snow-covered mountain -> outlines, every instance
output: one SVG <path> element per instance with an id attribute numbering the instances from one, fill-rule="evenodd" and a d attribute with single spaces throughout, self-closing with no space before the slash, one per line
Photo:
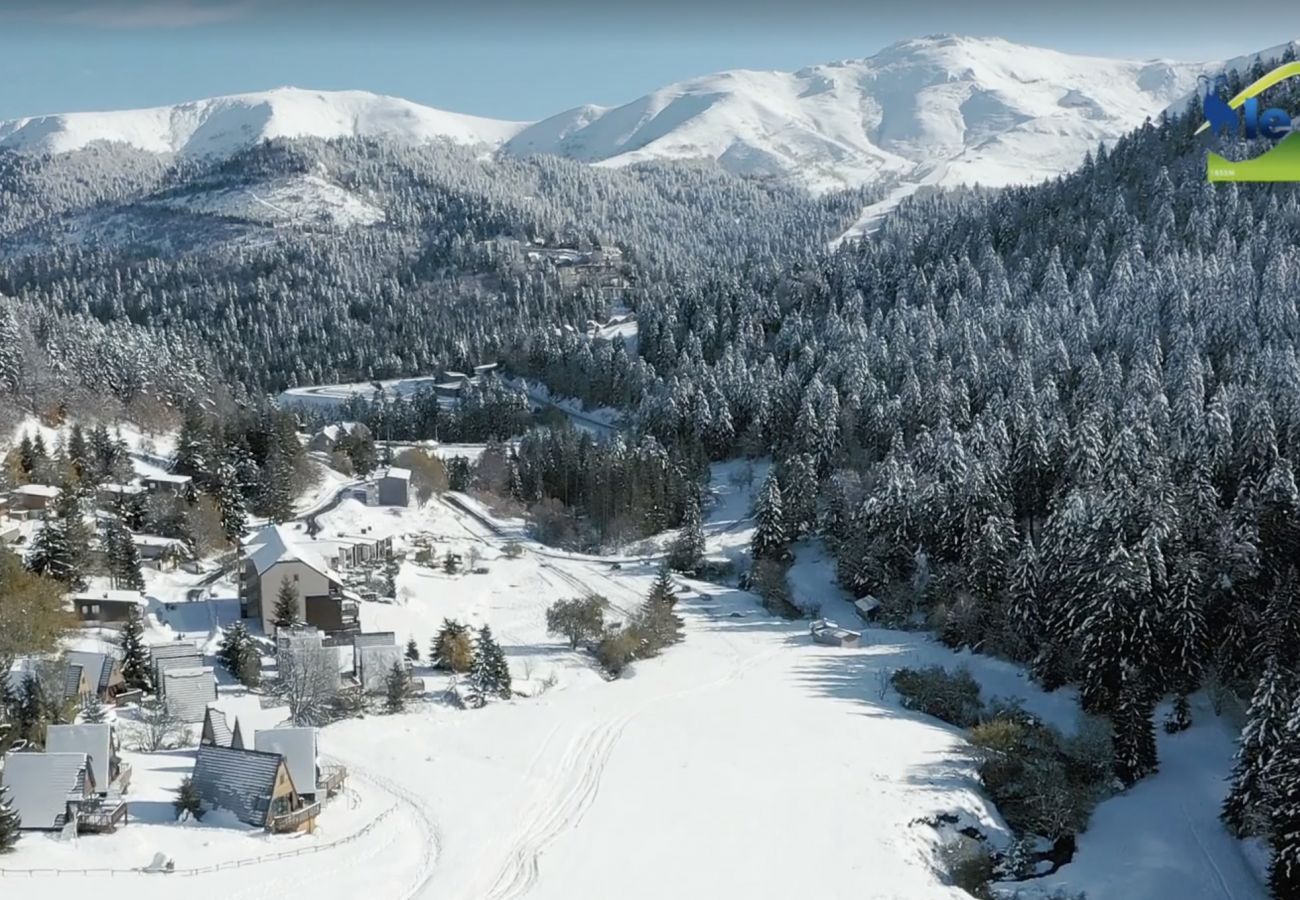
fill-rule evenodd
<path id="1" fill-rule="evenodd" d="M 940 35 L 899 42 L 868 58 L 819 65 L 794 72 L 733 70 L 677 83 L 618 107 L 583 106 L 531 124 L 472 117 L 364 92 L 320 92 L 287 88 L 135 111 L 67 114 L 0 122 L 0 145 L 42 152 L 69 151 L 97 141 L 121 141 L 151 152 L 196 155 L 223 155 L 265 138 L 304 136 L 384 136 L 411 141 L 445 140 L 490 146 L 512 154 L 554 154 L 600 165 L 624 165 L 646 160 L 712 158 L 733 172 L 777 176 L 819 191 L 891 179 L 903 195 L 921 185 L 982 184 L 996 186 L 1037 181 L 1077 166 L 1086 152 L 1190 96 L 1199 74 L 1220 70 L 1225 64 L 1136 61 L 1079 56 L 992 39 Z"/>
<path id="2" fill-rule="evenodd" d="M 713 157 L 734 171 L 792 177 L 815 189 L 869 183 L 884 174 L 917 181 L 938 171 L 936 182 L 1000 185 L 1038 180 L 1076 165 L 1101 140 L 1117 137 L 1192 89 L 1203 64 L 1082 57 L 1002 41 L 942 35 L 900 42 L 869 58 L 820 65 L 793 72 L 730 71 L 675 84 L 617 108 L 582 107 L 526 128 L 505 146 L 512 152 L 553 153 L 593 162 L 623 164 L 647 159 Z"/>
<path id="3" fill-rule="evenodd" d="M 73 113 L 0 121 L 0 146 L 51 154 L 76 150 L 99 141 L 124 143 L 149 152 L 195 156 L 224 156 L 265 139 L 281 137 L 387 137 L 411 141 L 427 141 L 442 138 L 461 143 L 498 145 L 525 125 L 447 112 L 399 99 L 360 91 L 322 92 L 283 87 L 270 91 L 199 100 L 174 106 L 110 112 Z"/>

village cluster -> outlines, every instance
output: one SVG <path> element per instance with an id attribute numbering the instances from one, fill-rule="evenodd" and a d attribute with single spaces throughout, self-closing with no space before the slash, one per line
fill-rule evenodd
<path id="1" fill-rule="evenodd" d="M 362 603 L 394 600 L 394 576 L 408 551 L 394 547 L 401 520 L 383 515 L 411 505 L 411 471 L 390 465 L 373 473 L 370 480 L 343 483 L 325 508 L 351 500 L 377 513 L 350 530 L 321 526 L 316 509 L 297 520 L 254 525 L 233 552 L 199 561 L 184 541 L 131 532 L 139 563 L 151 580 L 172 577 L 187 585 L 185 601 L 160 601 L 147 590 L 116 587 L 106 577 L 66 595 L 65 604 L 78 626 L 58 655 L 16 658 L 0 677 L 0 693 L 14 725 L 0 769 L 0 838 L 12 843 L 16 833 L 47 832 L 67 836 L 112 833 L 132 822 L 130 753 L 187 752 L 186 772 L 173 776 L 175 822 L 196 821 L 207 816 L 274 833 L 312 831 L 325 804 L 343 790 L 348 775 L 342 765 L 325 763 L 320 751 L 317 726 L 375 705 L 394 712 L 424 686 L 411 670 L 420 650 L 399 644 L 394 631 L 362 631 L 358 610 Z M 61 488 L 26 482 L 0 498 L 0 542 L 21 553 L 53 510 Z M 476 643 L 466 627 L 451 623 L 428 653 L 446 656 L 449 670 L 467 672 L 476 655 L 489 657 L 479 687 L 508 692 L 509 671 L 489 632 Z M 96 485 L 93 506 L 119 510 L 124 498 L 184 494 L 189 477 L 155 471 L 128 482 Z M 162 642 L 172 617 L 182 621 L 191 607 L 213 620 L 210 641 L 180 632 Z M 262 708 L 280 709 L 275 727 L 250 727 L 217 703 L 234 695 L 263 724 Z M 427 534 L 405 535 L 419 563 L 434 565 L 433 542 Z M 435 562 L 449 571 L 461 564 L 460 555 L 449 552 Z M 103 526 L 93 531 L 96 548 L 107 542 Z M 233 588 L 238 599 L 216 597 L 219 588 Z"/>

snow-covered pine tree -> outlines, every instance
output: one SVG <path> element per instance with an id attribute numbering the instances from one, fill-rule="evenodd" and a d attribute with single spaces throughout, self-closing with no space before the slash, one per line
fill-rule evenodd
<path id="1" fill-rule="evenodd" d="M 286 576 L 281 581 L 273 609 L 273 617 L 272 621 L 276 628 L 289 627 L 301 620 L 301 615 L 298 590 Z"/>
<path id="2" fill-rule="evenodd" d="M 1188 553 L 1176 561 L 1170 580 L 1163 617 L 1163 628 L 1168 649 L 1168 659 L 1165 666 L 1165 680 L 1176 695 L 1172 716 L 1165 723 L 1166 731 L 1172 733 L 1184 730 L 1191 725 L 1188 696 L 1198 688 L 1209 657 L 1210 642 L 1205 612 L 1204 561 L 1198 553 Z"/>
<path id="3" fill-rule="evenodd" d="M 756 527 L 752 541 L 752 552 L 754 559 L 778 559 L 786 553 L 790 537 L 786 525 L 783 509 L 781 485 L 773 468 L 765 478 L 755 502 L 754 514 Z"/>
<path id="4" fill-rule="evenodd" d="M 222 530 L 228 542 L 236 546 L 246 527 L 247 513 L 244 495 L 239 482 L 238 472 L 234 464 L 228 459 L 223 458 L 217 466 L 211 482 L 210 489 L 220 514 Z"/>
<path id="5" fill-rule="evenodd" d="M 218 646 L 217 658 L 236 680 L 243 681 L 242 673 L 246 661 L 251 640 L 246 627 L 242 621 L 237 621 L 225 630 Z"/>
<path id="6" fill-rule="evenodd" d="M 1269 873 L 1269 885 L 1274 898 L 1289 898 L 1300 897 L 1300 709 L 1289 717 L 1273 756 L 1269 774 L 1270 792 L 1268 807 L 1268 830 L 1273 852 Z"/>
<path id="7" fill-rule="evenodd" d="M 1239 740 L 1231 787 L 1224 802 L 1221 817 L 1232 833 L 1242 836 L 1256 834 L 1266 827 L 1272 796 L 1270 772 L 1274 755 L 1281 744 L 1296 698 L 1294 678 L 1281 664 L 1276 654 L 1270 654 L 1255 688 Z"/>
<path id="8" fill-rule="evenodd" d="M 122 669 L 124 680 L 128 688 L 135 690 L 150 690 L 152 686 L 149 649 L 144 642 L 144 635 L 142 615 L 138 607 L 132 606 L 129 610 L 120 634 L 120 645 L 122 653 Z"/>
<path id="9" fill-rule="evenodd" d="M 430 662 L 438 669 L 460 673 L 469 672 L 474 656 L 474 644 L 467 626 L 456 620 L 444 619 L 442 627 L 429 648 Z"/>
<path id="10" fill-rule="evenodd" d="M 413 662 L 419 662 L 420 658 L 420 652 L 418 644 L 413 636 L 408 639 L 405 650 L 405 658 Z"/>
<path id="11" fill-rule="evenodd" d="M 141 571 L 141 563 L 138 551 L 130 533 L 120 519 L 114 518 L 108 522 L 104 541 L 110 575 L 114 586 L 119 589 L 140 591 L 144 590 L 144 580 Z"/>
<path id="12" fill-rule="evenodd" d="M 669 550 L 668 563 L 672 569 L 683 572 L 695 572 L 703 560 L 705 546 L 698 493 L 693 489 L 687 497 L 680 533 L 674 540 Z"/>
<path id="13" fill-rule="evenodd" d="M 1155 772 L 1159 766 L 1153 717 L 1155 704 L 1153 693 L 1136 666 L 1125 667 L 1112 721 L 1114 730 L 1115 774 L 1125 786 L 1131 786 L 1144 777 Z"/>
<path id="14" fill-rule="evenodd" d="M 0 853 L 8 852 L 13 848 L 20 836 L 21 819 L 18 813 L 13 807 L 7 786 L 0 785 Z"/>
<path id="15" fill-rule="evenodd" d="M 391 714 L 401 712 L 405 709 L 407 695 L 409 688 L 409 677 L 403 664 L 399 661 L 395 661 L 385 679 L 385 711 Z"/>
<path id="16" fill-rule="evenodd" d="M 99 724 L 104 722 L 107 717 L 108 709 L 96 693 L 88 696 L 82 701 L 80 709 L 80 717 L 82 722 L 92 724 Z"/>
<path id="17" fill-rule="evenodd" d="M 647 600 L 664 603 L 670 608 L 674 607 L 677 601 L 676 587 L 673 581 L 671 570 L 665 565 L 661 565 L 658 570 L 654 583 L 653 581 Z"/>

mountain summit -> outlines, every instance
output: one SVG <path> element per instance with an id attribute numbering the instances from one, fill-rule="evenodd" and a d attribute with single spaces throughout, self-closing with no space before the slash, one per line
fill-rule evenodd
<path id="1" fill-rule="evenodd" d="M 793 72 L 734 70 L 676 83 L 617 107 L 582 106 L 534 123 L 508 122 L 442 111 L 397 98 L 356 91 L 326 92 L 286 88 L 132 111 L 63 114 L 0 122 L 0 146 L 50 154 L 74 150 L 98 141 L 123 142 L 153 153 L 219 157 L 266 138 L 366 136 L 418 142 L 439 139 L 489 146 L 511 154 L 553 154 L 600 165 L 624 165 L 647 160 L 712 158 L 733 172 L 786 178 L 818 191 L 891 179 L 908 189 L 923 185 L 1030 183 L 1077 166 L 1086 152 L 1191 95 L 1199 75 L 1224 64 L 1135 61 L 1079 56 L 987 38 L 936 35 L 896 43 L 867 58 L 818 65 Z"/>

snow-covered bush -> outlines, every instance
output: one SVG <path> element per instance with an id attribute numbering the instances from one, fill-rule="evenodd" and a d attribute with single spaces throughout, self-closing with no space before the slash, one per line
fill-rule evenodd
<path id="1" fill-rule="evenodd" d="M 979 685 L 967 670 L 961 669 L 955 672 L 949 672 L 939 665 L 921 669 L 901 668 L 894 673 L 892 681 L 905 708 L 922 712 L 963 728 L 975 725 L 982 711 Z"/>

